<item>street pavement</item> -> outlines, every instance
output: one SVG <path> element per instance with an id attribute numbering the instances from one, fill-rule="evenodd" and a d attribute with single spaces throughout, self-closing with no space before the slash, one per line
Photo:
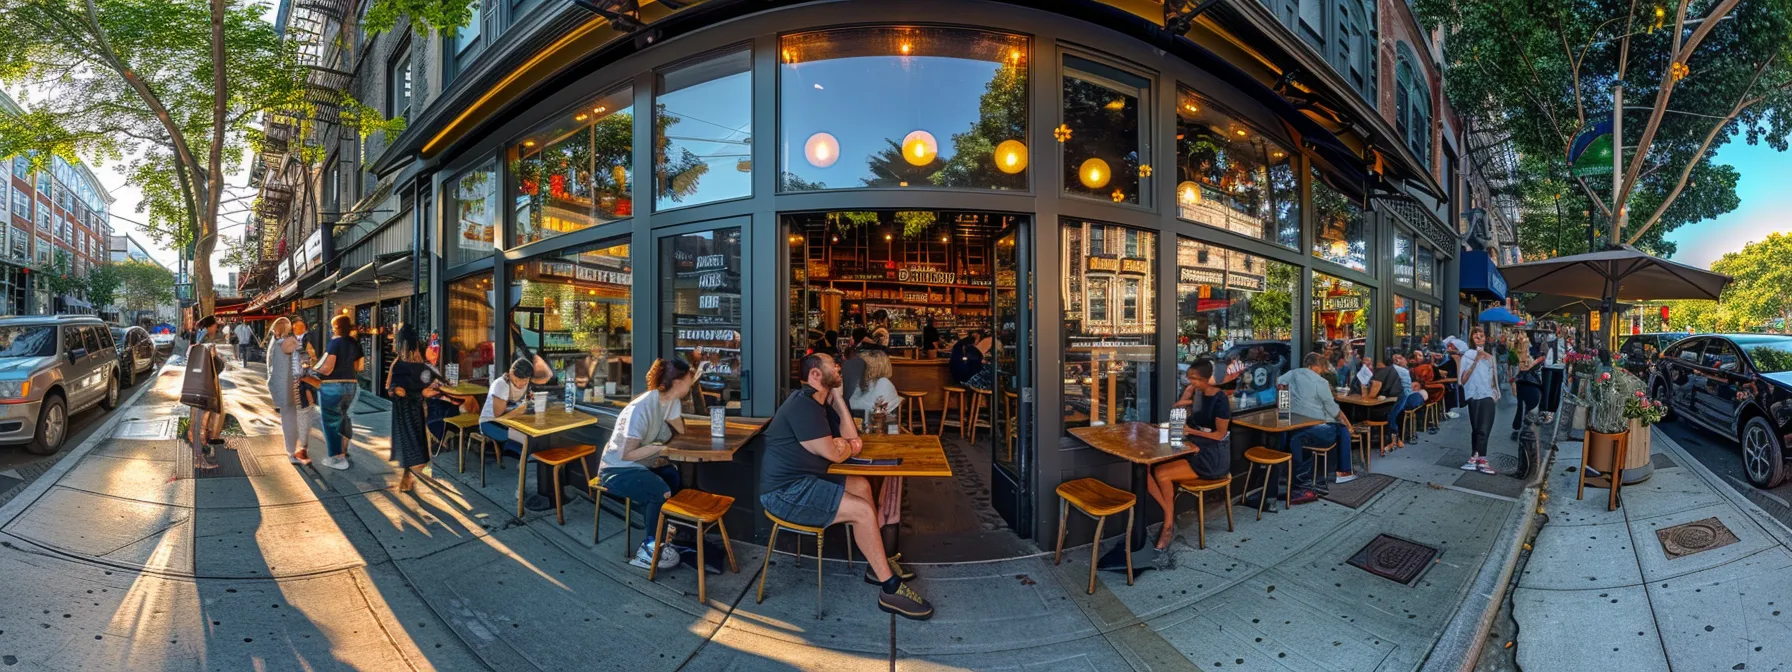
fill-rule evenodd
<path id="1" fill-rule="evenodd" d="M 0 505 L 5 503 L 54 465 L 101 426 L 118 410 L 109 411 L 97 405 L 86 410 L 72 414 L 68 417 L 69 433 L 62 450 L 50 455 L 37 455 L 26 450 L 23 445 L 0 446 Z M 127 398 L 138 389 L 146 385 L 146 380 L 152 374 L 146 373 L 138 375 L 132 386 L 120 390 L 120 399 Z"/>
<path id="2" fill-rule="evenodd" d="M 179 367 L 168 369 L 117 419 L 0 511 L 0 572 L 10 590 L 0 606 L 0 662 L 25 669 L 296 670 L 358 669 L 563 670 L 1015 669 L 1412 670 L 1424 665 L 1446 627 L 1479 616 L 1477 577 L 1520 510 L 1522 482 L 1457 470 L 1467 453 L 1466 418 L 1371 465 L 1378 477 L 1351 486 L 1387 485 L 1356 508 L 1325 500 L 1257 518 L 1254 509 L 1235 508 L 1236 532 L 1227 532 L 1224 506 L 1209 505 L 1207 550 L 1195 549 L 1192 512 L 1162 566 L 1127 585 L 1123 574 L 1102 572 L 1094 595 L 1086 595 L 1088 541 L 1072 538 L 1060 567 L 1045 553 L 995 562 L 935 565 L 916 560 L 917 587 L 939 610 L 931 622 L 911 622 L 876 611 L 874 588 L 859 581 L 864 566 L 827 561 L 818 617 L 814 561 L 774 555 L 762 604 L 754 600 L 764 548 L 735 540 L 740 572 L 709 576 L 707 604 L 697 602 L 695 574 L 685 566 L 661 573 L 656 583 L 626 561 L 619 510 L 605 506 L 601 543 L 591 544 L 592 504 L 568 489 L 567 524 L 557 526 L 551 509 L 514 521 L 516 464 L 488 465 L 486 488 L 478 485 L 477 467 L 460 474 L 446 453 L 414 493 L 396 493 L 387 454 L 388 413 L 354 414 L 357 437 L 350 471 L 300 469 L 287 463 L 259 367 L 227 371 L 226 409 L 245 429 L 219 456 L 225 473 L 193 477 L 186 451 L 171 435 L 178 416 Z M 1430 546 L 1439 553 L 1410 586 L 1374 575 L 1345 562 L 1383 532 Z M 1515 463 L 1513 443 L 1496 432 L 1495 465 Z M 321 434 L 309 437 L 313 455 L 323 455 Z"/>

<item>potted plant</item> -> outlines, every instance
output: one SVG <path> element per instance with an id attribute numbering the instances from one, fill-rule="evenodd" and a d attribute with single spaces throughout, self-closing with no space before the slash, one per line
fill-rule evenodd
<path id="1" fill-rule="evenodd" d="M 1629 451 L 1647 456 L 1651 451 L 1651 426 L 1663 418 L 1666 408 L 1662 401 L 1650 399 L 1643 390 L 1637 390 L 1632 397 L 1626 400 L 1623 415 L 1629 422 Z"/>
<path id="2" fill-rule="evenodd" d="M 1614 456 L 1629 446 L 1631 418 L 1626 415 L 1626 410 L 1641 390 L 1641 383 L 1633 376 L 1620 369 L 1597 374 L 1590 386 L 1586 437 L 1584 447 L 1586 454 L 1586 467 L 1601 473 L 1608 473 L 1614 470 Z M 1627 455 L 1625 468 L 1635 462 L 1634 456 Z"/>

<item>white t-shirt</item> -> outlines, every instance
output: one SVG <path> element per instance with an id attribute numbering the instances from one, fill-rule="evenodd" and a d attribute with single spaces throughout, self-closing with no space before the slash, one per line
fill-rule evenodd
<path id="1" fill-rule="evenodd" d="M 642 464 L 622 459 L 622 455 L 629 439 L 642 440 L 645 434 L 653 405 L 658 404 L 661 408 L 662 417 L 667 419 L 680 417 L 680 403 L 676 400 L 662 400 L 658 390 L 650 390 L 630 401 L 621 411 L 617 418 L 615 426 L 602 452 L 600 469 L 627 468 L 644 468 Z"/>
<path id="2" fill-rule="evenodd" d="M 874 409 L 878 400 L 882 398 L 886 403 L 886 412 L 893 414 L 902 400 L 891 380 L 886 377 L 878 380 L 870 384 L 868 389 L 853 388 L 848 403 L 852 410 L 863 412 Z"/>
<path id="3" fill-rule="evenodd" d="M 236 334 L 239 344 L 248 344 L 253 343 L 254 339 L 253 332 L 246 324 L 239 324 L 236 329 Z"/>
<path id="4" fill-rule="evenodd" d="M 495 418 L 493 399 L 500 398 L 506 399 L 507 411 L 511 410 L 527 396 L 529 390 L 526 385 L 519 390 L 513 391 L 508 376 L 500 376 L 490 382 L 488 396 L 482 408 L 480 417 L 481 423 L 491 421 Z"/>

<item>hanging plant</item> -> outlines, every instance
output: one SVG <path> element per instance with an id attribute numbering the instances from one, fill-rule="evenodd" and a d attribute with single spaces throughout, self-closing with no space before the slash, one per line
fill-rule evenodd
<path id="1" fill-rule="evenodd" d="M 913 238 L 922 235 L 936 223 L 937 217 L 935 213 L 930 211 L 897 211 L 894 218 L 901 225 L 904 238 Z"/>
<path id="2" fill-rule="evenodd" d="M 844 211 L 829 214 L 830 223 L 837 229 L 846 231 L 858 228 L 874 226 L 879 223 L 878 213 L 869 211 Z"/>

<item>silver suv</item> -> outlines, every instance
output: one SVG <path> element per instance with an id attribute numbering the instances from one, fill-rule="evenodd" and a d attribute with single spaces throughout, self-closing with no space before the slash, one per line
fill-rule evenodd
<path id="1" fill-rule="evenodd" d="M 29 453 L 50 454 L 59 450 L 68 435 L 69 416 L 99 404 L 109 410 L 117 406 L 119 395 L 119 360 L 109 328 L 96 317 L 80 315 L 58 316 L 0 317 L 0 444 L 24 444 Z"/>

